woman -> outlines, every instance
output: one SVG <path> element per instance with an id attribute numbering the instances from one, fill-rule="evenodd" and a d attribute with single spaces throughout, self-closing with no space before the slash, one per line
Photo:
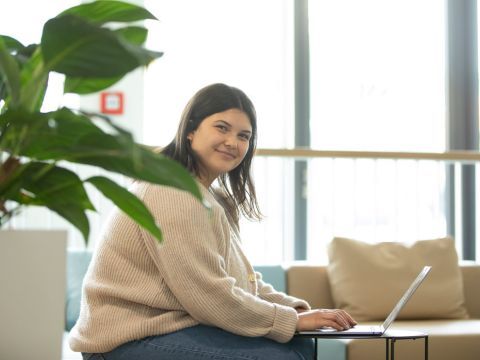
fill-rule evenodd
<path id="1" fill-rule="evenodd" d="M 342 310 L 311 310 L 307 302 L 275 291 L 271 286 L 263 282 L 246 258 L 240 246 L 238 223 L 240 213 L 253 220 L 261 217 L 250 172 L 250 166 L 256 144 L 256 114 L 252 103 L 241 90 L 222 84 L 212 84 L 196 93 L 184 110 L 176 137 L 162 152 L 184 165 L 197 179 L 207 206 L 201 203 L 188 193 L 174 188 L 137 182 L 131 190 L 143 200 L 159 223 L 165 240 L 160 246 L 152 236 L 120 212 L 116 212 L 96 250 L 85 279 L 80 317 L 69 338 L 73 351 L 82 351 L 84 359 L 309 359 L 313 356 L 312 341 L 293 337 L 295 331 L 328 326 L 340 329 L 350 328 L 356 322 Z"/>

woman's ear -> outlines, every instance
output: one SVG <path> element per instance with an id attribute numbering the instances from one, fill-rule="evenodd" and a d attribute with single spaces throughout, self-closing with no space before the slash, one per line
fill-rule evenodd
<path id="1" fill-rule="evenodd" d="M 190 132 L 187 136 L 187 139 L 191 141 L 192 141 L 194 132 Z"/>

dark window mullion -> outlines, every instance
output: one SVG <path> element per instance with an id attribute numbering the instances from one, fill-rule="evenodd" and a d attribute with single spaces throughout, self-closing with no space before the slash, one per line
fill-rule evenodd
<path id="1" fill-rule="evenodd" d="M 471 150 L 478 151 L 479 126 L 478 121 L 479 117 L 478 86 L 478 62 L 477 21 L 477 0 L 447 0 L 447 135 L 447 150 Z M 462 230 L 463 259 L 470 260 L 475 260 L 476 227 L 475 180 L 475 165 L 461 165 L 461 194 L 455 194 L 453 165 L 448 167 L 447 201 L 448 227 L 449 232 L 455 236 L 455 217 L 459 209 L 455 210 L 455 195 L 461 196 Z"/>
<path id="2" fill-rule="evenodd" d="M 294 0 L 294 53 L 295 99 L 295 147 L 310 147 L 310 78 L 309 45 L 308 0 Z M 295 173 L 294 211 L 294 256 L 295 260 L 304 260 L 307 256 L 307 200 L 306 196 L 307 176 L 307 161 L 296 160 L 294 169 Z"/>

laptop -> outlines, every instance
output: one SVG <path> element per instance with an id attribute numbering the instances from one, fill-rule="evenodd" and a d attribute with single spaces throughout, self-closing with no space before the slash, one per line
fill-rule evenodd
<path id="1" fill-rule="evenodd" d="M 378 326 L 357 325 L 347 330 L 340 331 L 329 327 L 325 327 L 313 330 L 297 332 L 296 335 L 301 335 L 330 336 L 340 337 L 343 336 L 349 337 L 356 336 L 378 336 L 383 335 L 388 328 L 393 322 L 397 316 L 429 273 L 431 269 L 431 266 L 425 266 L 411 284 L 394 307 L 382 325 Z"/>

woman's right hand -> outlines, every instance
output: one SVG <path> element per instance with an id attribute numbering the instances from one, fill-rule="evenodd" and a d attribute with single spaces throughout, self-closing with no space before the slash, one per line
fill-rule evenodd
<path id="1" fill-rule="evenodd" d="M 297 331 L 304 331 L 317 329 L 323 327 L 330 327 L 340 331 L 348 329 L 357 324 L 357 323 L 348 313 L 343 310 L 337 309 L 314 309 L 308 311 L 302 312 L 298 314 Z"/>

